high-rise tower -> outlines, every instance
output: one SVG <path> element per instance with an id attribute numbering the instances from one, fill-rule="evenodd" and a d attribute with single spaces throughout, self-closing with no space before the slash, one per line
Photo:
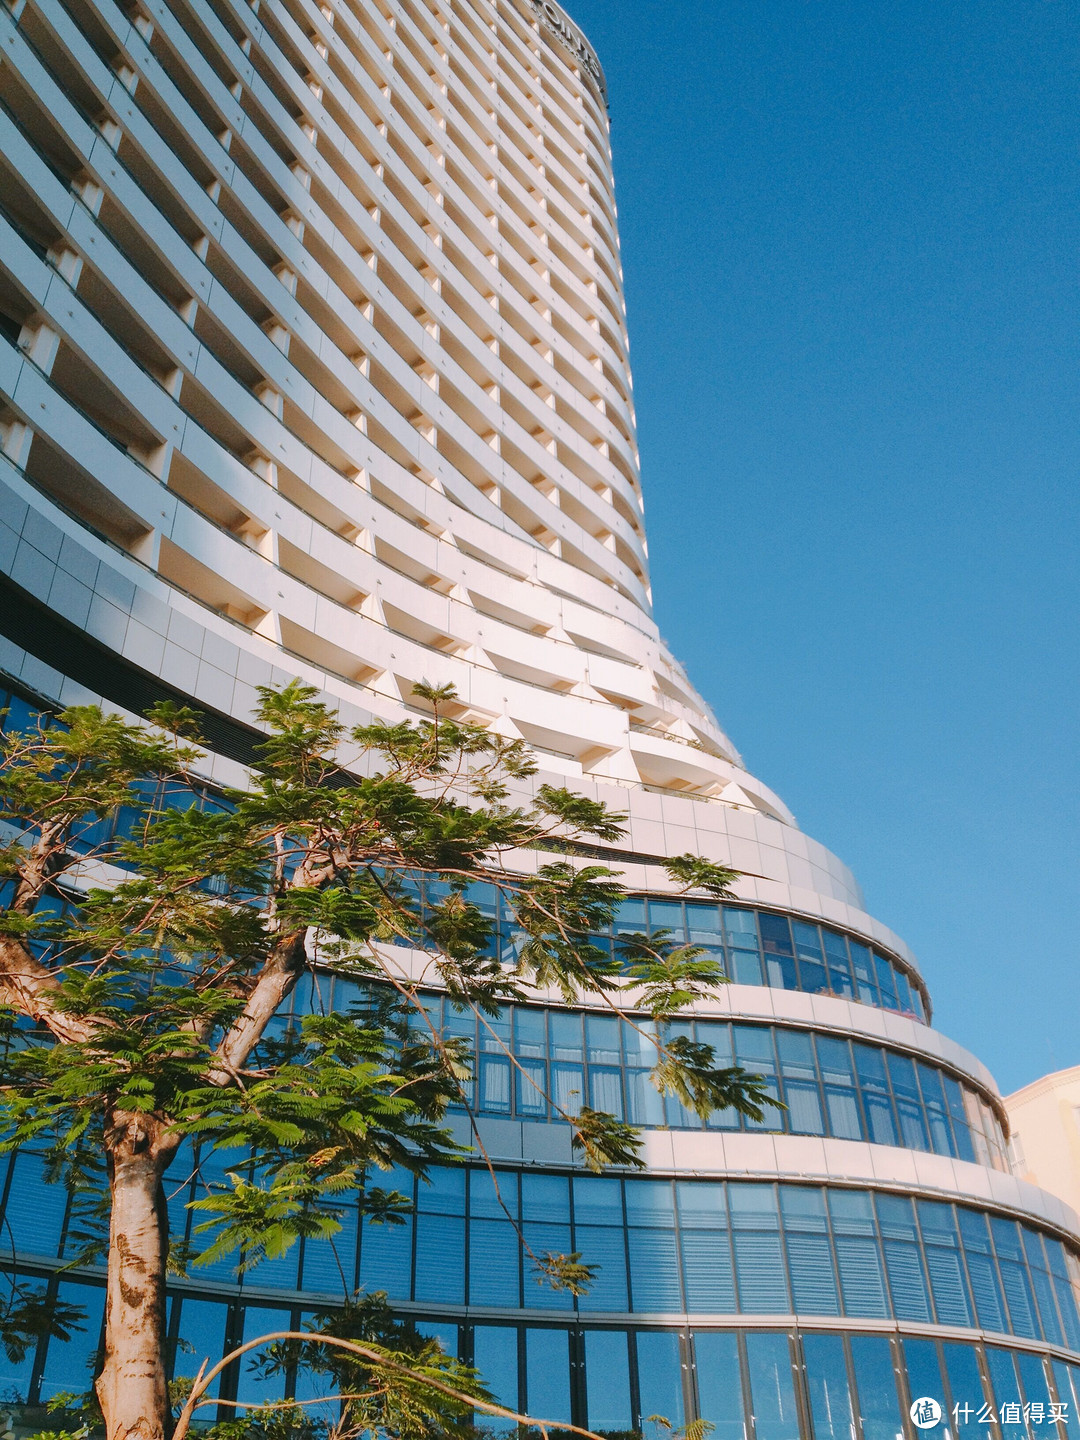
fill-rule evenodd
<path id="1" fill-rule="evenodd" d="M 438 1172 L 407 1227 L 346 1229 L 341 1245 L 350 1280 L 380 1289 L 474 1361 L 506 1402 L 614 1432 L 704 1414 L 727 1440 L 912 1440 L 911 1400 L 934 1397 L 958 1440 L 1068 1440 L 1080 1364 L 1075 1215 L 1008 1172 L 1001 1098 L 982 1064 L 932 1028 L 925 985 L 904 943 L 867 914 L 850 871 L 798 829 L 779 797 L 750 775 L 652 623 L 602 70 L 586 39 L 550 0 L 11 0 L 0 11 L 0 661 L 20 703 L 98 698 L 132 713 L 171 693 L 204 707 L 217 753 L 208 781 L 235 781 L 250 750 L 254 686 L 299 675 L 320 687 L 349 721 L 412 713 L 416 680 L 454 684 L 466 719 L 529 742 L 543 773 L 630 812 L 629 835 L 613 856 L 635 894 L 620 923 L 671 929 L 721 953 L 733 984 L 685 1022 L 704 1040 L 770 1078 L 788 1106 L 776 1134 L 719 1113 L 706 1128 L 641 1083 L 649 1059 L 612 1018 L 536 999 L 473 1037 L 484 1139 L 533 1248 L 582 1252 L 602 1269 L 580 1302 L 534 1286 L 483 1169 Z M 236 1286 L 226 1273 L 176 1281 L 170 1324 L 179 1364 L 332 1300 L 337 1269 L 310 1243 Z M 2 1192 L 11 1263 L 100 1315 L 99 1275 L 64 1272 L 64 1192 L 43 1183 L 37 1156 L 13 1159 Z M 557 1097 L 580 1096 L 646 1126 L 647 1176 L 586 1176 L 574 1167 L 567 1129 L 513 1083 L 508 1050 Z M 0 1355 L 0 1389 L 33 1399 L 77 1386 L 94 1325 L 15 1364 Z M 691 849 L 738 868 L 740 904 L 674 899 L 659 859 Z M 347 1005 L 349 986 L 324 976 L 322 1000 Z"/>

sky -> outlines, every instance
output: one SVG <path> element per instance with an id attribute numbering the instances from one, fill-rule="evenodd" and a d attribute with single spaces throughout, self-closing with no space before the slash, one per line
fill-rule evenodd
<path id="1" fill-rule="evenodd" d="M 1069 0 L 567 0 L 606 68 L 656 615 L 662 631 L 754 772 L 780 793 L 805 829 L 854 867 L 872 913 L 903 936 L 918 957 L 935 1003 L 935 1025 L 981 1057 L 1006 1093 L 1052 1070 L 1080 1063 L 1080 859 L 1077 630 L 1080 517 L 1080 104 L 1080 6 Z"/>

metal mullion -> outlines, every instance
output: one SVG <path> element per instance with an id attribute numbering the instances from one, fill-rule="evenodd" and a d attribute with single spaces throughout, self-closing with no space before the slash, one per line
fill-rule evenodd
<path id="1" fill-rule="evenodd" d="M 973 1346 L 984 1395 L 984 1401 L 988 1406 L 993 1419 L 990 1426 L 992 1434 L 1000 1440 L 1001 1432 L 998 1422 L 998 1415 L 995 1394 L 986 1356 L 986 1345 L 980 1342 Z"/>
<path id="2" fill-rule="evenodd" d="M 741 1329 L 736 1332 L 738 1362 L 739 1366 L 743 1405 L 744 1429 L 747 1440 L 756 1440 L 756 1416 L 754 1412 L 752 1391 L 750 1383 L 748 1359 L 745 1340 L 745 1332 Z"/>
<path id="3" fill-rule="evenodd" d="M 840 1275 L 836 1239 L 832 1219 L 828 1193 L 828 1187 L 815 1187 L 822 1191 L 824 1198 L 824 1206 L 826 1222 L 826 1232 L 830 1249 L 830 1256 L 836 1287 L 836 1291 L 840 1316 L 846 1317 L 846 1305 Z M 889 1296 L 891 1304 L 891 1290 Z M 874 1213 L 876 1222 L 876 1209 Z"/>
<path id="4" fill-rule="evenodd" d="M 789 1363 L 792 1371 L 792 1379 L 800 1436 L 813 1437 L 813 1424 L 807 1379 L 800 1334 L 796 1327 L 788 1332 Z"/>

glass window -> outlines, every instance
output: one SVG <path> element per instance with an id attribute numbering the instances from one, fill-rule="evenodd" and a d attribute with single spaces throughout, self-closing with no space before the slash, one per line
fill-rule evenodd
<path id="1" fill-rule="evenodd" d="M 905 973 L 893 966 L 893 977 L 900 1009 L 904 1013 L 910 1014 L 913 1010 L 911 994 L 911 989 L 908 978 Z"/>
<path id="2" fill-rule="evenodd" d="M 507 1219 L 497 1220 L 474 1217 L 470 1220 L 469 1237 L 469 1304 L 516 1308 L 520 1303 L 519 1254 L 519 1239 L 513 1224 Z M 417 1293 L 420 1299 L 420 1282 L 418 1269 Z"/>
<path id="3" fill-rule="evenodd" d="M 953 1156 L 956 1152 L 953 1143 L 941 1072 L 919 1061 L 917 1068 L 930 1133 L 931 1147 L 935 1153 Z"/>
<path id="4" fill-rule="evenodd" d="M 886 1076 L 883 1052 L 877 1048 L 854 1042 L 852 1047 L 871 1139 L 877 1144 L 894 1145 L 898 1144 L 896 1122 Z"/>
<path id="5" fill-rule="evenodd" d="M 830 988 L 837 995 L 849 998 L 855 995 L 846 936 L 823 928 L 822 933 L 829 974 Z"/>
<path id="6" fill-rule="evenodd" d="M 519 1408 L 518 1381 L 518 1332 L 516 1328 L 504 1326 L 476 1326 L 473 1332 L 473 1363 L 496 1403 L 516 1412 Z M 515 1422 L 479 1412 L 477 1416 L 477 1423 L 491 1433 L 499 1435 L 515 1435 L 517 1430 Z"/>
<path id="7" fill-rule="evenodd" d="M 1043 1238 L 1068 1346 L 1072 1351 L 1080 1350 L 1080 1318 L 1077 1313 L 1075 1296 L 1069 1278 L 1065 1254 L 1062 1243 L 1044 1234 Z"/>
<path id="8" fill-rule="evenodd" d="M 1069 1368 L 1064 1362 L 1054 1359 L 1051 1364 L 1057 1401 L 1066 1407 L 1063 1412 L 1064 1418 L 1059 1424 L 1066 1440 L 1076 1433 L 1075 1429 L 1077 1416 L 1073 1409 L 1074 1398 L 1072 1392 Z"/>
<path id="9" fill-rule="evenodd" d="M 761 1026 L 733 1025 L 734 1052 L 737 1063 L 751 1073 L 761 1075 L 766 1082 L 768 1093 L 780 1100 L 780 1094 L 776 1079 L 776 1064 L 773 1047 L 772 1030 Z M 761 1122 L 744 1119 L 745 1128 L 753 1130 L 777 1130 L 782 1128 L 782 1113 L 767 1107 Z"/>
<path id="10" fill-rule="evenodd" d="M 519 1056 L 546 1059 L 547 1055 L 546 1020 L 546 1010 L 519 1006 L 514 1008 L 514 1052 Z"/>
<path id="11" fill-rule="evenodd" d="M 895 980 L 893 968 L 887 959 L 875 953 L 873 956 L 883 1007 L 895 1010 L 899 1008 L 899 1003 L 895 987 Z"/>
<path id="12" fill-rule="evenodd" d="M 1002 1440 L 1027 1440 L 1027 1432 L 1022 1416 L 1022 1398 L 1011 1352 L 992 1346 L 987 1346 L 985 1353 L 995 1399 L 995 1404 Z"/>
<path id="13" fill-rule="evenodd" d="M 932 1319 L 927 1279 L 918 1242 L 918 1234 L 912 1200 L 908 1197 L 877 1195 L 876 1205 L 894 1314 L 899 1319 L 928 1322 Z"/>
<path id="14" fill-rule="evenodd" d="M 458 1216 L 421 1214 L 416 1217 L 416 1256 L 415 1295 L 416 1300 L 458 1305 L 464 1301 L 465 1248 L 465 1221 Z"/>
<path id="15" fill-rule="evenodd" d="M 695 1333 L 694 1344 L 698 1415 L 716 1427 L 709 1433 L 717 1440 L 747 1440 L 744 1414 L 737 1337 L 733 1332 L 714 1332 Z"/>
<path id="16" fill-rule="evenodd" d="M 412 1217 L 406 1217 L 402 1223 L 377 1223 L 369 1219 L 363 1226 L 360 1267 L 361 1286 L 366 1290 L 384 1290 L 390 1298 L 407 1300 L 411 1298 Z M 387 1190 L 400 1190 L 401 1186 L 387 1182 L 384 1186 Z M 406 1194 L 412 1195 L 411 1180 Z"/>
<path id="17" fill-rule="evenodd" d="M 776 988 L 797 989 L 798 985 L 788 917 L 764 912 L 758 915 L 768 983 Z"/>
<path id="18" fill-rule="evenodd" d="M 890 1341 L 882 1336 L 855 1335 L 851 1339 L 851 1350 L 864 1440 L 895 1440 L 903 1434 Z"/>
<path id="19" fill-rule="evenodd" d="M 662 929 L 670 931 L 672 940 L 680 944 L 685 943 L 686 936 L 682 901 L 664 901 L 649 899 L 649 928 L 652 933 Z"/>
<path id="20" fill-rule="evenodd" d="M 535 1328 L 525 1331 L 526 1363 L 526 1404 L 528 1413 L 538 1419 L 571 1422 L 570 1400 L 569 1336 L 567 1330 Z"/>
<path id="21" fill-rule="evenodd" d="M 303 1289 L 337 1295 L 350 1294 L 355 1287 L 357 1252 L 357 1211 L 350 1205 L 341 1215 L 342 1229 L 335 1235 L 325 1239 L 309 1236 L 303 1240 L 301 1283 Z"/>
<path id="22" fill-rule="evenodd" d="M 888 1313 L 884 1283 L 870 1196 L 863 1192 L 834 1190 L 829 1193 L 829 1207 L 833 1227 L 843 1303 L 846 1315 L 884 1317 Z"/>
<path id="23" fill-rule="evenodd" d="M 970 1325 L 972 1320 L 955 1216 L 952 1206 L 941 1202 L 918 1200 L 917 1209 L 938 1323 L 946 1325 Z"/>
<path id="24" fill-rule="evenodd" d="M 787 1122 L 793 1133 L 823 1135 L 824 1129 L 821 1101 L 817 1081 L 812 1038 L 807 1032 L 779 1029 L 775 1033 L 784 1085 L 784 1099 L 788 1106 Z"/>
<path id="25" fill-rule="evenodd" d="M 78 1329 L 73 1329 L 68 1340 L 64 1341 L 54 1336 L 48 1340 L 45 1360 L 40 1385 L 40 1400 L 44 1403 L 60 1392 L 70 1391 L 81 1392 L 90 1389 L 100 1358 L 100 1347 L 105 1295 L 104 1287 L 62 1281 L 57 1285 L 56 1298 L 60 1303 L 79 1307 L 85 1315 Z"/>
<path id="26" fill-rule="evenodd" d="M 792 920 L 792 929 L 797 957 L 800 987 L 803 991 L 811 993 L 823 993 L 828 991 L 829 985 L 818 927 L 802 921 Z"/>
<path id="27" fill-rule="evenodd" d="M 628 1337 L 625 1331 L 587 1330 L 584 1335 L 586 1393 L 589 1429 L 604 1431 L 629 1431 L 633 1423 L 630 1384 Z"/>
<path id="28" fill-rule="evenodd" d="M 551 1054 L 555 1060 L 580 1061 L 583 1055 L 582 1017 L 580 1013 L 553 1011 L 548 1013 Z"/>
<path id="29" fill-rule="evenodd" d="M 1044 1357 L 1032 1353 L 1017 1351 L 1014 1355 L 1025 1399 L 1029 1405 L 1042 1404 L 1044 1416 L 1048 1417 L 1052 1398 L 1044 1364 Z M 1032 1421 L 1029 1425 L 1029 1433 L 1034 1437 L 1046 1436 L 1048 1432 L 1044 1425 L 1035 1426 Z"/>
<path id="30" fill-rule="evenodd" d="M 823 1192 L 819 1189 L 803 1186 L 781 1185 L 780 1196 L 795 1312 L 824 1315 L 839 1314 L 839 1300 Z"/>
<path id="31" fill-rule="evenodd" d="M 185 1297 L 182 1302 L 175 1298 L 173 1304 L 181 1304 L 172 1372 L 174 1377 L 195 1377 L 205 1361 L 209 1369 L 224 1356 L 228 1313 L 228 1304 Z M 218 1394 L 220 1380 L 215 1380 L 208 1394 L 212 1397 Z"/>
<path id="32" fill-rule="evenodd" d="M 515 1066 L 516 1112 L 521 1117 L 546 1117 L 548 1110 L 547 1094 L 548 1090 L 547 1067 L 543 1062 L 531 1059 L 520 1059 Z"/>
<path id="33" fill-rule="evenodd" d="M 855 1431 L 853 1409 L 848 1378 L 843 1338 L 837 1335 L 807 1333 L 802 1338 L 807 1387 L 815 1440 L 854 1440 Z"/>
<path id="34" fill-rule="evenodd" d="M 280 1373 L 263 1377 L 254 1373 L 262 1351 L 255 1350 L 239 1358 L 236 1388 L 236 1400 L 252 1404 L 277 1400 L 284 1397 L 286 1376 Z M 291 1329 L 291 1312 L 286 1309 L 274 1309 L 248 1305 L 244 1310 L 241 1343 L 257 1340 L 266 1335 Z"/>
<path id="35" fill-rule="evenodd" d="M 1030 1276 L 1036 1299 L 1044 1337 L 1052 1344 L 1062 1345 L 1062 1334 L 1055 1301 L 1053 1287 L 1043 1249 L 1042 1236 L 1025 1226 L 1021 1226 L 1021 1233 Z"/>
<path id="36" fill-rule="evenodd" d="M 849 948 L 859 999 L 863 1003 L 879 1006 L 882 1002 L 878 991 L 876 976 L 869 947 L 853 939 L 849 939 Z"/>
<path id="37" fill-rule="evenodd" d="M 720 913 L 717 906 L 687 901 L 686 906 L 686 916 L 690 943 L 697 944 L 714 945 L 721 931 Z"/>
<path id="38" fill-rule="evenodd" d="M 40 1156 L 24 1150 L 15 1155 L 14 1169 L 5 1210 L 5 1220 L 10 1232 L 6 1238 L 14 1249 L 36 1254 L 54 1256 L 58 1253 L 68 1198 L 67 1190 L 62 1183 L 46 1183 L 44 1176 L 44 1162 Z"/>
<path id="39" fill-rule="evenodd" d="M 1016 1223 L 999 1217 L 991 1217 L 990 1224 L 1012 1329 L 1016 1334 L 1031 1338 L 1039 1338 L 1035 1314 L 1034 1299 L 1019 1237 L 1019 1229 Z"/>
<path id="40" fill-rule="evenodd" d="M 981 1213 L 958 1207 L 957 1215 L 978 1321 L 981 1327 L 993 1331 L 1005 1332 L 1008 1328 L 1001 1289 L 991 1243 L 987 1217 Z"/>
<path id="41" fill-rule="evenodd" d="M 671 1331 L 660 1332 L 640 1331 L 636 1334 L 640 1421 L 643 1425 L 652 1414 L 662 1416 L 676 1427 L 681 1426 L 684 1415 L 681 1360 L 678 1334 Z"/>
<path id="42" fill-rule="evenodd" d="M 624 1119 L 621 1070 L 590 1065 L 589 1070 L 589 1103 L 593 1110 L 610 1114 L 620 1120 Z"/>
<path id="43" fill-rule="evenodd" d="M 746 1332 L 745 1339 L 753 1413 L 755 1417 L 757 1440 L 800 1440 L 788 1336 L 784 1333 L 764 1332 Z"/>
<path id="44" fill-rule="evenodd" d="M 951 1415 L 957 1440 L 992 1440 L 992 1427 L 985 1422 L 980 1423 L 978 1417 L 986 1400 L 975 1348 L 969 1344 L 945 1343 L 942 1347 L 952 1404 Z"/>
<path id="45" fill-rule="evenodd" d="M 584 1079 L 584 1070 L 582 1066 L 563 1063 L 554 1063 L 551 1067 L 552 1092 L 551 1099 L 557 1112 L 562 1116 L 572 1117 L 577 1115 L 586 1101 Z"/>
<path id="46" fill-rule="evenodd" d="M 926 1151 L 930 1148 L 914 1064 L 910 1057 L 889 1052 L 887 1057 L 888 1069 L 901 1124 L 902 1142 L 906 1148 Z"/>
<path id="47" fill-rule="evenodd" d="M 626 1252 L 620 1181 L 612 1178 L 576 1176 L 573 1183 L 575 1215 L 575 1249 L 580 1251 L 586 1263 L 600 1266 L 599 1270 L 586 1294 L 578 1298 L 579 1309 L 606 1312 L 628 1310 Z"/>
<path id="48" fill-rule="evenodd" d="M 819 1035 L 814 1038 L 823 1083 L 830 1133 L 838 1138 L 855 1139 L 864 1138 L 855 1083 L 855 1074 L 850 1048 L 846 1040 Z"/>
<path id="49" fill-rule="evenodd" d="M 484 1056 L 481 1061 L 479 1076 L 480 1084 L 478 1102 L 480 1109 L 489 1114 L 509 1114 L 511 1109 L 511 1092 L 512 1082 L 510 1061 L 506 1058 L 497 1058 L 493 1056 Z"/>
<path id="50" fill-rule="evenodd" d="M 729 1187 L 729 1193 L 735 1260 L 741 1309 L 750 1313 L 783 1314 L 791 1310 L 787 1288 L 779 1230 L 776 1192 L 771 1185 L 737 1184 Z"/>
<path id="51" fill-rule="evenodd" d="M 677 1187 L 684 1282 L 688 1310 L 699 1313 L 734 1313 L 736 1309 L 730 1240 L 728 1232 L 724 1186 L 714 1183 L 678 1182 Z"/>
<path id="52" fill-rule="evenodd" d="M 912 1402 L 922 1398 L 937 1400 L 944 1414 L 939 1427 L 920 1429 L 917 1433 L 929 1440 L 946 1440 L 950 1432 L 946 1391 L 943 1383 L 936 1346 L 933 1341 L 905 1338 L 901 1343 L 907 1371 L 909 1391 Z"/>
<path id="53" fill-rule="evenodd" d="M 675 1233 L 673 1229 L 648 1228 L 631 1225 L 628 1235 L 632 1300 L 632 1307 L 636 1312 L 655 1314 L 682 1309 Z"/>
<path id="54" fill-rule="evenodd" d="M 587 1056 L 590 1063 L 617 1066 L 621 1064 L 620 1031 L 622 1027 L 619 1018 L 613 1015 L 587 1015 L 585 1019 Z"/>

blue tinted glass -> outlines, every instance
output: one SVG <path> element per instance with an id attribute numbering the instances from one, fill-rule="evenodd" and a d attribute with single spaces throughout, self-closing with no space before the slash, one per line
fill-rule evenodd
<path id="1" fill-rule="evenodd" d="M 927 1322 L 931 1320 L 929 1291 L 918 1244 L 918 1235 L 912 1201 L 906 1197 L 878 1195 L 877 1210 L 882 1237 L 882 1243 L 894 1314 L 897 1318 Z"/>
<path id="2" fill-rule="evenodd" d="M 995 1399 L 995 1403 L 1002 1440 L 1027 1440 L 1027 1434 L 1022 1415 L 1022 1399 L 1011 1352 L 995 1347 L 987 1347 L 985 1352 Z"/>
<path id="3" fill-rule="evenodd" d="M 882 1316 L 887 1314 L 886 1294 L 869 1195 L 857 1192 L 832 1191 L 829 1195 L 829 1205 L 833 1225 L 844 1312 L 849 1315 Z"/>
<path id="4" fill-rule="evenodd" d="M 633 1310 L 652 1314 L 682 1309 L 676 1237 L 673 1230 L 633 1226 L 629 1232 L 629 1255 Z"/>
<path id="5" fill-rule="evenodd" d="M 525 1174 L 521 1178 L 522 1214 L 525 1219 L 569 1223 L 570 1214 L 569 1199 L 569 1181 L 565 1176 Z"/>
<path id="6" fill-rule="evenodd" d="M 991 1440 L 992 1429 L 985 1419 L 981 1424 L 978 1418 L 985 1403 L 983 1386 L 975 1350 L 972 1345 L 947 1343 L 942 1346 L 952 1403 L 951 1415 L 958 1440 Z"/>
<path id="7" fill-rule="evenodd" d="M 591 1176 L 576 1176 L 573 1182 L 573 1189 L 575 1220 L 577 1224 L 613 1224 L 621 1226 L 623 1219 L 621 1182 L 617 1179 Z"/>
<path id="8" fill-rule="evenodd" d="M 390 1298 L 407 1300 L 411 1298 L 412 1219 L 408 1218 L 401 1224 L 376 1224 L 369 1220 L 363 1225 L 360 1265 L 361 1287 L 368 1291 L 385 1290 Z"/>
<path id="9" fill-rule="evenodd" d="M 934 1303 L 939 1323 L 949 1325 L 969 1325 L 972 1318 L 954 1213 L 951 1205 L 920 1200 L 917 1205 Z"/>
<path id="10" fill-rule="evenodd" d="M 678 1335 L 672 1331 L 660 1332 L 639 1331 L 636 1337 L 637 1351 L 640 1418 L 643 1423 L 650 1415 L 661 1415 L 676 1427 L 681 1426 L 683 1418 L 682 1372 Z"/>
<path id="11" fill-rule="evenodd" d="M 672 931 L 672 939 L 680 943 L 685 942 L 685 927 L 682 901 L 661 901 L 649 899 L 649 931 L 665 929 Z"/>
<path id="12" fill-rule="evenodd" d="M 42 1158 L 27 1151 L 21 1151 L 16 1157 L 5 1213 L 6 1226 L 11 1228 L 8 1240 L 14 1249 L 34 1254 L 55 1256 L 58 1252 L 68 1197 L 66 1188 L 60 1183 L 46 1184 Z"/>
<path id="13" fill-rule="evenodd" d="M 808 1333 L 802 1337 L 807 1386 L 815 1440 L 852 1440 L 854 1433 L 854 1418 L 843 1341 L 840 1336 Z"/>
<path id="14" fill-rule="evenodd" d="M 1029 1404 L 1041 1404 L 1044 1408 L 1044 1414 L 1048 1413 L 1047 1408 L 1052 1400 L 1042 1357 L 1029 1352 L 1018 1352 L 1014 1356 L 1025 1398 Z"/>
<path id="15" fill-rule="evenodd" d="M 184 1298 L 181 1305 L 173 1370 L 174 1377 L 195 1377 L 205 1361 L 210 1369 L 224 1354 L 228 1307 L 225 1303 Z M 209 1392 L 210 1397 L 218 1394 L 219 1380 L 215 1380 Z"/>
<path id="16" fill-rule="evenodd" d="M 715 905 L 709 905 L 693 902 L 686 902 L 686 917 L 691 943 L 712 943 L 720 933 L 721 925 L 719 910 Z"/>
<path id="17" fill-rule="evenodd" d="M 882 1003 L 886 1008 L 893 1009 L 899 1008 L 895 986 L 894 973 L 892 967 L 884 957 L 876 954 L 873 957 L 880 991 L 882 998 Z"/>
<path id="18" fill-rule="evenodd" d="M 520 1243 L 514 1224 L 508 1219 L 487 1219 L 478 1217 L 470 1220 L 469 1239 L 469 1304 L 516 1308 L 520 1303 L 519 1255 Z"/>
<path id="19" fill-rule="evenodd" d="M 633 1425 L 630 1386 L 628 1337 L 625 1331 L 585 1331 L 584 1338 L 588 1423 L 589 1429 L 607 1431 L 627 1431 Z"/>
<path id="20" fill-rule="evenodd" d="M 236 1399 L 242 1402 L 257 1403 L 284 1398 L 286 1376 L 282 1373 L 263 1377 L 255 1373 L 261 1351 L 257 1350 L 244 1355 L 238 1363 L 238 1375 L 236 1385 Z M 291 1312 L 286 1309 L 273 1309 L 248 1305 L 244 1311 L 242 1334 L 242 1343 L 291 1329 Z"/>
<path id="21" fill-rule="evenodd" d="M 699 1416 L 716 1427 L 711 1433 L 717 1440 L 746 1440 L 746 1429 L 744 1416 L 737 1337 L 731 1332 L 705 1332 L 694 1335 L 695 1368 Z"/>
<path id="22" fill-rule="evenodd" d="M 526 1360 L 526 1401 L 528 1412 L 534 1418 L 567 1422 L 571 1420 L 570 1403 L 569 1335 L 565 1329 L 530 1329 L 525 1332 Z"/>
<path id="23" fill-rule="evenodd" d="M 506 1408 L 515 1411 L 519 1409 L 518 1380 L 518 1330 L 512 1327 L 476 1326 L 473 1333 L 473 1364 L 496 1402 Z M 476 1421 L 485 1429 L 496 1435 L 516 1434 L 516 1422 L 480 1413 Z"/>
<path id="24" fill-rule="evenodd" d="M 1074 1412 L 1069 1367 L 1063 1362 L 1055 1359 L 1051 1362 L 1056 1393 L 1058 1402 L 1066 1407 L 1063 1412 L 1063 1419 L 1059 1422 L 1063 1429 L 1065 1440 L 1070 1440 L 1076 1432 L 1075 1428 L 1077 1416 Z"/>
<path id="25" fill-rule="evenodd" d="M 849 939 L 849 947 L 852 965 L 854 970 L 859 1000 L 877 1006 L 880 1000 L 870 949 L 862 943 Z"/>
<path id="26" fill-rule="evenodd" d="M 547 1055 L 546 1013 L 543 1009 L 534 1009 L 526 1007 L 514 1007 L 514 1050 L 517 1055 L 544 1059 Z"/>
<path id="27" fill-rule="evenodd" d="M 91 1387 L 99 1354 L 105 1295 L 104 1288 L 71 1282 L 62 1282 L 57 1286 L 56 1299 L 60 1303 L 79 1307 L 85 1316 L 66 1342 L 54 1336 L 48 1340 L 44 1367 L 40 1385 L 40 1398 L 43 1403 L 62 1391 L 83 1392 Z"/>
<path id="28" fill-rule="evenodd" d="M 851 1348 L 864 1440 L 896 1440 L 902 1429 L 890 1344 L 886 1337 L 860 1335 L 851 1337 Z"/>
<path id="29" fill-rule="evenodd" d="M 745 1338 L 752 1403 L 756 1424 L 757 1440 L 800 1440 L 788 1336 L 782 1333 L 766 1332 L 747 1332 Z"/>
<path id="30" fill-rule="evenodd" d="M 308 1236 L 303 1243 L 301 1283 L 303 1289 L 336 1295 L 349 1294 L 355 1287 L 357 1252 L 357 1215 L 355 1209 L 349 1207 L 341 1217 L 342 1230 L 332 1237 L 323 1239 Z"/>
<path id="31" fill-rule="evenodd" d="M 735 1259 L 741 1309 L 753 1313 L 781 1314 L 791 1311 L 779 1231 L 776 1194 L 770 1185 L 739 1185 L 730 1186 L 729 1197 Z"/>
<path id="32" fill-rule="evenodd" d="M 935 1400 L 941 1408 L 942 1418 L 937 1426 L 920 1427 L 919 1433 L 928 1440 L 941 1440 L 948 1432 L 948 1418 L 947 1397 L 941 1374 L 936 1346 L 932 1341 L 904 1338 L 902 1346 L 908 1377 L 910 1394 L 913 1402 L 923 1398 Z"/>
<path id="33" fill-rule="evenodd" d="M 846 937 L 837 933 L 824 929 L 823 936 L 831 989 L 839 996 L 850 997 L 855 995 Z"/>
<path id="34" fill-rule="evenodd" d="M 794 1310 L 805 1314 L 839 1314 L 839 1300 L 823 1192 L 816 1188 L 797 1186 L 780 1186 L 780 1193 Z"/>

